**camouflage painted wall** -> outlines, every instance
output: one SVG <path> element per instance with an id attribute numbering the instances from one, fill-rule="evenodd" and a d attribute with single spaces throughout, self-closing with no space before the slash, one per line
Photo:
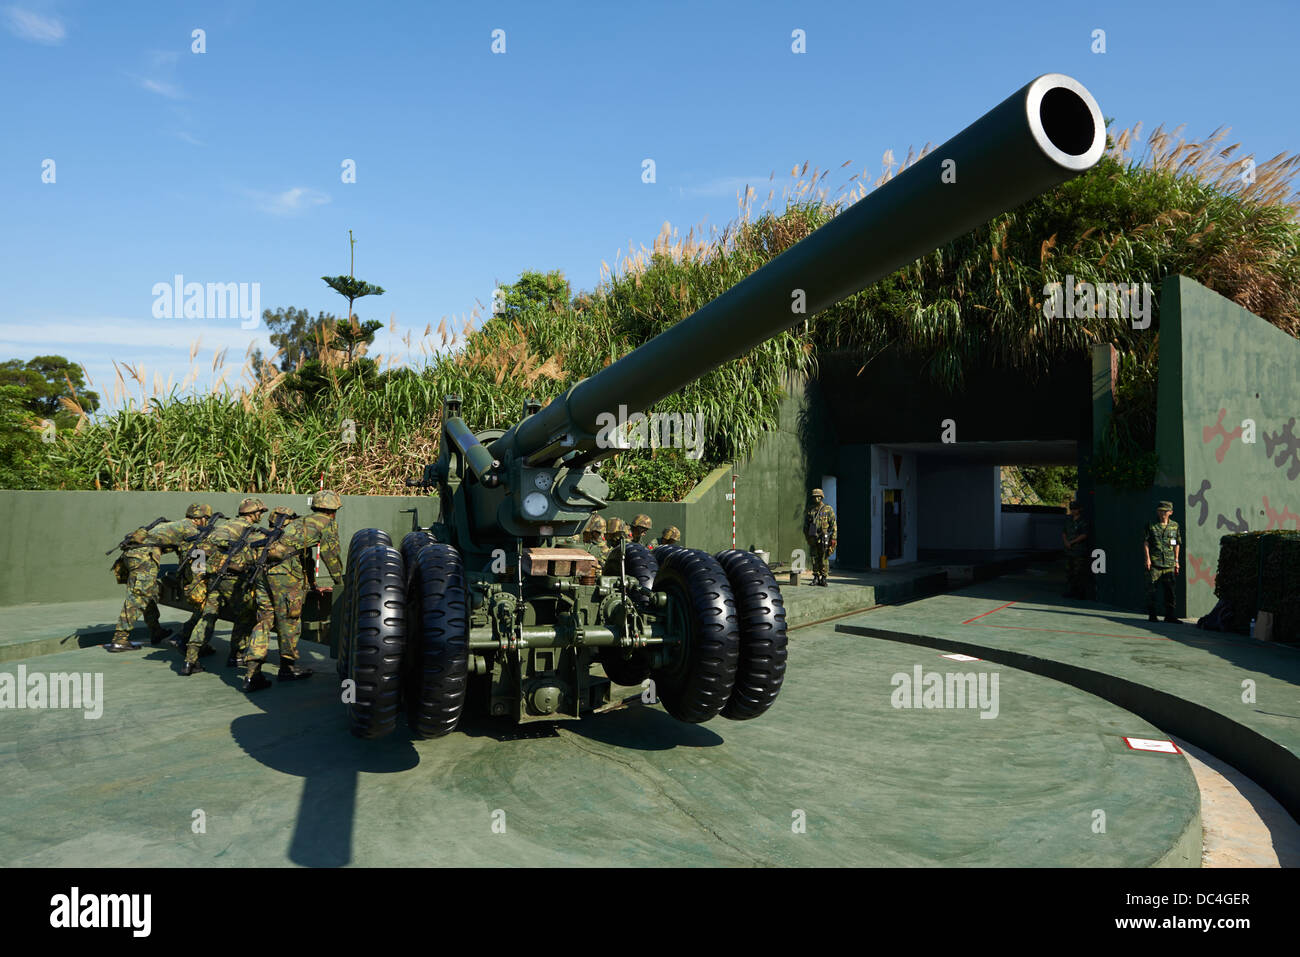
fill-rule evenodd
<path id="1" fill-rule="evenodd" d="M 1213 608 L 1219 537 L 1237 531 L 1300 527 L 1300 341 L 1187 277 L 1169 277 L 1161 289 L 1160 352 L 1157 441 L 1160 464 L 1155 486 L 1150 493 L 1122 493 L 1101 485 L 1092 494 L 1096 546 L 1106 550 L 1107 574 L 1098 578 L 1098 598 L 1103 601 L 1137 610 L 1145 606 L 1140 531 L 1152 519 L 1157 500 L 1170 499 L 1184 531 L 1183 571 L 1178 584 L 1178 605 L 1184 617 L 1199 617 Z M 1093 407 L 1102 415 L 1109 402 L 1098 397 Z"/>
<path id="2" fill-rule="evenodd" d="M 1213 588 L 1220 537 L 1226 533 L 1285 528 L 1300 530 L 1300 362 L 1300 341 L 1192 280 L 1181 277 L 1165 284 L 1164 305 L 1181 341 L 1184 495 L 1182 505 L 1185 512 L 1187 615 L 1201 616 L 1214 606 Z M 1171 331 L 1169 319 L 1162 319 L 1162 340 Z"/>
<path id="3" fill-rule="evenodd" d="M 34 602 L 50 603 L 122 596 L 123 590 L 109 570 L 114 557 L 102 554 L 131 530 L 160 516 L 179 518 L 191 501 L 207 502 L 227 515 L 234 515 L 242 493 L 81 492 L 0 490 L 0 607 Z M 803 451 L 807 426 L 808 386 L 800 386 L 782 403 L 779 428 L 762 439 L 751 460 L 738 466 L 737 527 L 740 547 L 755 545 L 768 549 L 775 559 L 789 560 L 791 549 L 804 546 L 800 532 L 808 475 L 819 474 Z M 731 547 L 730 467 L 715 470 L 681 503 L 615 502 L 601 514 L 631 520 L 639 511 L 651 515 L 655 536 L 667 525 L 678 525 L 687 545 L 713 551 Z M 350 536 L 359 528 L 386 529 L 396 544 L 412 526 L 412 515 L 403 509 L 418 508 L 419 523 L 427 526 L 437 518 L 435 497 L 346 496 L 339 515 L 341 540 L 345 553 Z M 305 496 L 261 496 L 269 508 L 284 503 L 303 513 L 307 507 Z"/>

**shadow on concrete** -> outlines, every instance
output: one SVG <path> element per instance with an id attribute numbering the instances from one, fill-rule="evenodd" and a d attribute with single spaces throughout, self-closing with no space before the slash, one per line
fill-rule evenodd
<path id="1" fill-rule="evenodd" d="M 273 687 L 246 696 L 263 712 L 237 717 L 231 724 L 231 736 L 246 754 L 275 771 L 303 778 L 303 787 L 287 855 L 293 863 L 309 867 L 338 867 L 351 863 L 359 773 L 399 773 L 417 767 L 420 758 L 403 726 L 395 733 L 379 740 L 363 740 L 351 735 L 344 707 L 339 703 L 337 675 L 327 662 L 310 680 L 283 685 L 272 677 Z M 204 660 L 204 666 L 236 694 L 242 694 L 242 669 L 223 667 L 229 648 L 228 638 L 213 640 L 219 653 Z M 277 658 L 273 650 L 263 671 L 273 674 Z"/>
<path id="2" fill-rule="evenodd" d="M 568 723 L 565 728 L 586 739 L 622 749 L 648 751 L 662 751 L 680 747 L 714 747 L 725 742 L 721 736 L 703 725 L 680 722 L 658 707 L 643 705 L 639 696 L 632 696 L 625 707 L 585 717 L 580 721 Z M 725 720 L 717 717 L 714 721 Z"/>

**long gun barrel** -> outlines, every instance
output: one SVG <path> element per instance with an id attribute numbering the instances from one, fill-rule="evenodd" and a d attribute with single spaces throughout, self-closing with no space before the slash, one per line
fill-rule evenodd
<path id="1" fill-rule="evenodd" d="M 596 440 L 598 416 L 625 407 L 628 413 L 639 412 L 719 366 L 976 227 L 1094 166 L 1105 147 L 1104 121 L 1095 100 L 1080 83 L 1059 73 L 1039 76 L 966 129 L 686 319 L 576 386 L 537 414 L 524 419 L 490 445 L 491 457 L 502 462 L 510 452 L 539 465 L 580 449 L 580 461 L 593 461 L 618 452 L 617 448 L 599 448 Z"/>

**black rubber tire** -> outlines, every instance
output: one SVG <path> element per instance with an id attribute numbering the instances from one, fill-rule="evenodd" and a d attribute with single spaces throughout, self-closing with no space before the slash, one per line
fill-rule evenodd
<path id="1" fill-rule="evenodd" d="M 360 529 L 354 533 L 350 541 L 347 558 L 352 559 L 355 553 L 364 548 L 368 548 L 380 544 L 388 546 L 392 545 L 391 538 L 386 531 L 379 529 Z"/>
<path id="2" fill-rule="evenodd" d="M 355 627 L 351 629 L 349 673 L 355 684 L 355 701 L 348 706 L 352 733 L 360 738 L 375 739 L 391 733 L 395 728 L 401 689 L 401 669 L 407 630 L 405 574 L 400 553 L 388 545 L 376 544 L 358 551 L 349 570 L 349 581 L 354 590 L 352 605 Z"/>
<path id="3" fill-rule="evenodd" d="M 432 532 L 425 530 L 415 530 L 406 534 L 401 541 L 400 549 L 405 565 L 409 580 L 414 571 L 418 552 L 427 545 L 438 543 Z"/>
<path id="4" fill-rule="evenodd" d="M 748 720 L 759 716 L 770 708 L 779 693 L 786 671 L 788 649 L 786 614 L 780 588 L 769 566 L 754 553 L 741 550 L 727 550 L 714 555 L 728 577 L 735 599 L 740 636 L 740 654 L 734 688 L 720 715 L 733 720 Z"/>
<path id="5" fill-rule="evenodd" d="M 674 551 L 682 548 L 683 546 L 671 544 L 665 545 L 658 545 L 651 551 L 651 555 L 659 562 L 666 560 L 667 556 Z"/>
<path id="6" fill-rule="evenodd" d="M 626 556 L 623 563 L 625 565 L 627 574 L 635 578 L 644 588 L 652 589 L 658 565 L 653 553 L 641 544 L 628 542 L 625 546 Z M 620 565 L 618 549 L 613 549 L 605 561 L 602 574 L 607 576 L 620 575 Z"/>
<path id="7" fill-rule="evenodd" d="M 682 548 L 665 557 L 658 570 L 653 590 L 667 592 L 683 607 L 686 631 L 682 652 L 663 668 L 652 672 L 657 694 L 670 715 L 684 722 L 701 723 L 717 715 L 727 703 L 734 686 L 740 651 L 740 635 L 735 602 L 725 571 L 711 555 L 702 551 Z"/>
<path id="8" fill-rule="evenodd" d="M 618 648 L 604 646 L 597 649 L 597 658 L 611 681 L 618 685 L 633 687 L 640 685 L 650 674 L 650 656 L 644 648 L 633 651 L 629 659 Z M 652 552 L 638 543 L 630 543 L 626 544 L 625 566 L 627 574 L 635 579 L 645 588 L 652 589 L 658 564 Z M 615 549 L 606 559 L 602 574 L 615 577 L 620 574 L 619 552 Z"/>
<path id="9" fill-rule="evenodd" d="M 331 617 L 337 615 L 341 617 L 341 638 L 336 669 L 340 679 L 348 679 L 351 656 L 350 638 L 356 633 L 357 621 L 353 587 L 344 587 L 332 611 Z M 391 545 L 391 538 L 385 530 L 372 528 L 357 530 L 351 538 L 349 545 L 345 573 L 354 569 L 358 552 L 376 545 Z"/>
<path id="10" fill-rule="evenodd" d="M 406 705 L 408 726 L 415 737 L 427 739 L 446 735 L 456 728 L 465 707 L 468 684 L 470 602 L 462 555 L 448 543 L 433 543 L 420 548 L 415 557 L 410 577 L 408 608 L 411 614 L 412 633 L 407 680 Z"/>

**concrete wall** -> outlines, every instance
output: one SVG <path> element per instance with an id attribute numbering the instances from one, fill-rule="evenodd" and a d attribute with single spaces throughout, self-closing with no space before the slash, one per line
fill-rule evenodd
<path id="1" fill-rule="evenodd" d="M 1003 510 L 1000 517 L 1001 527 L 1000 548 L 1007 550 L 1061 549 L 1061 536 L 1064 526 L 1064 515 Z"/>
<path id="2" fill-rule="evenodd" d="M 1157 450 L 1161 459 L 1154 489 L 1147 493 L 1119 492 L 1101 485 L 1093 493 L 1096 546 L 1106 551 L 1107 574 L 1098 578 L 1098 596 L 1103 601 L 1136 609 L 1145 607 L 1145 584 L 1140 535 L 1143 526 L 1154 519 L 1154 505 L 1165 498 L 1174 503 L 1174 518 L 1185 529 L 1184 565 L 1177 589 L 1180 614 L 1199 618 L 1216 604 L 1213 588 L 1220 536 L 1235 531 L 1300 527 L 1300 341 L 1187 277 L 1169 277 L 1161 290 Z M 1106 409 L 1108 402 L 1095 399 L 1095 408 Z"/>
<path id="3" fill-rule="evenodd" d="M 109 570 L 115 556 L 102 554 L 130 531 L 160 516 L 178 520 L 192 501 L 205 502 L 231 517 L 244 495 L 231 493 L 64 491 L 20 491 L 0 490 L 0 527 L 6 530 L 0 541 L 0 606 L 32 602 L 49 603 L 120 596 L 124 592 Z M 344 553 L 351 535 L 359 528 L 381 528 L 389 532 L 396 544 L 411 527 L 412 515 L 401 510 L 418 507 L 420 524 L 430 524 L 436 517 L 435 499 L 429 497 L 343 496 L 344 507 L 337 513 Z M 308 507 L 305 496 L 266 495 L 261 497 L 270 509 L 283 503 L 304 514 Z"/>
<path id="4" fill-rule="evenodd" d="M 0 491 L 0 605 L 46 603 L 120 596 L 122 591 L 109 570 L 114 557 L 102 553 L 130 531 L 160 516 L 178 519 L 192 501 L 206 502 L 227 515 L 234 515 L 243 493 Z M 737 464 L 737 544 L 744 549 L 754 545 L 772 552 L 773 560 L 788 560 L 794 548 L 803 548 L 802 520 L 808 492 L 835 461 L 816 429 L 817 386 L 792 383 L 790 396 L 781 403 L 778 428 L 761 439 L 751 460 Z M 732 547 L 731 466 L 712 471 L 681 503 L 614 502 L 601 514 L 630 520 L 641 511 L 651 516 L 655 538 L 668 524 L 680 527 L 685 544 L 712 552 Z M 419 524 L 429 526 L 438 516 L 435 496 L 345 496 L 339 520 L 344 552 L 354 530 L 373 527 L 387 530 L 396 544 L 412 526 L 412 515 L 403 509 L 418 509 Z M 270 509 L 284 503 L 303 513 L 308 507 L 305 496 L 260 496 Z"/>
<path id="5" fill-rule="evenodd" d="M 1001 488 L 999 467 L 983 465 L 960 465 L 945 459 L 932 456 L 919 456 L 918 463 L 919 499 L 918 544 L 920 549 L 994 549 L 999 547 L 1001 528 Z"/>

